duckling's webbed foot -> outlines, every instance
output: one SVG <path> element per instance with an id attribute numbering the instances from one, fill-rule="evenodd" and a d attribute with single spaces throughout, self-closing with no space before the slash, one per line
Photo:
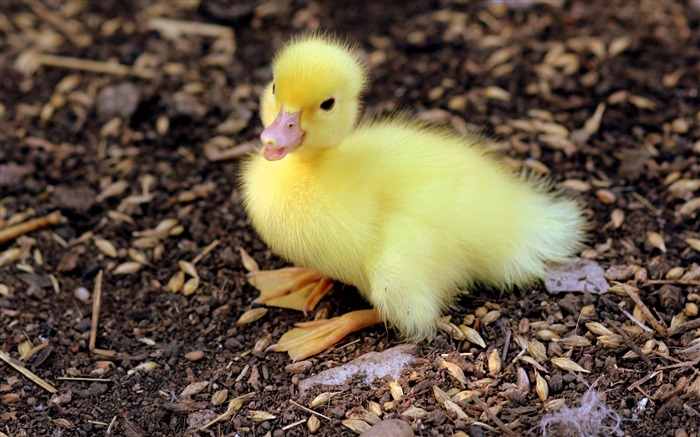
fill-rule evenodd
<path id="1" fill-rule="evenodd" d="M 248 274 L 248 282 L 261 292 L 258 298 L 254 300 L 252 304 L 260 304 L 298 310 L 305 313 L 312 311 L 321 299 L 331 291 L 333 283 L 331 279 L 323 277 L 318 273 L 307 268 L 291 267 L 282 269 L 252 272 Z"/>
<path id="2" fill-rule="evenodd" d="M 270 346 L 269 350 L 280 352 L 287 351 L 292 361 L 299 361 L 321 352 L 331 347 L 351 333 L 381 322 L 381 317 L 377 311 L 371 309 L 350 312 L 343 315 L 329 319 L 298 323 L 296 328 L 291 329 L 282 336 L 277 344 Z"/>

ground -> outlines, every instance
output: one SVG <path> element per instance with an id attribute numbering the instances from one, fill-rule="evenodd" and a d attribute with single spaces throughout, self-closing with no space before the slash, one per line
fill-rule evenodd
<path id="1" fill-rule="evenodd" d="M 57 211 L 66 219 L 3 243 L 0 249 L 0 436 L 102 435 L 308 435 L 310 408 L 321 414 L 319 435 L 353 435 L 345 419 L 404 419 L 417 435 L 541 434 L 539 420 L 562 405 L 577 407 L 590 385 L 621 419 L 620 432 L 630 436 L 699 436 L 700 396 L 698 305 L 700 298 L 700 183 L 699 10 L 692 1 L 577 1 L 507 7 L 499 2 L 359 2 L 81 1 L 7 1 L 0 4 L 0 225 L 6 228 Z M 300 31 L 321 27 L 348 37 L 365 51 L 373 75 L 366 106 L 383 113 L 402 109 L 461 131 L 474 128 L 494 138 L 509 165 L 549 174 L 561 190 L 581 201 L 592 223 L 588 246 L 580 255 L 601 265 L 612 288 L 605 296 L 577 293 L 550 295 L 540 283 L 502 295 L 493 290 L 471 291 L 449 312 L 450 320 L 432 341 L 418 344 L 416 358 L 393 384 L 387 379 L 368 386 L 355 379 L 331 390 L 339 394 L 319 405 L 310 401 L 326 388 L 316 388 L 300 397 L 298 383 L 303 378 L 402 343 L 395 333 L 379 325 L 351 336 L 334 348 L 291 368 L 288 355 L 264 350 L 297 322 L 367 306 L 351 287 L 340 286 L 309 316 L 273 307 L 256 322 L 237 324 L 257 294 L 247 282 L 240 249 L 247 251 L 263 269 L 286 265 L 261 243 L 241 208 L 237 178 L 240 154 L 253 148 L 261 131 L 257 99 L 270 74 L 269 61 L 284 39 Z M 450 323 L 473 327 L 484 340 L 484 348 L 448 332 Z M 552 358 L 569 358 L 589 372 L 556 367 Z M 201 432 L 198 428 L 225 412 L 231 400 L 232 413 Z M 475 393 L 495 414 L 487 417 L 470 396 Z M 548 432 L 575 435 L 578 431 L 550 426 Z M 36 384 L 42 379 L 56 387 L 54 394 Z M 33 380 L 8 363 L 31 370 Z M 450 404 L 434 386 L 455 397 Z"/>

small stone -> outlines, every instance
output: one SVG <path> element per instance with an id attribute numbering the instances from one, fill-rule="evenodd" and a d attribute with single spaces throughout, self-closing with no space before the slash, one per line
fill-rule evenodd
<path id="1" fill-rule="evenodd" d="M 610 287 L 604 276 L 604 271 L 600 265 L 594 261 L 578 258 L 568 263 L 553 265 L 545 278 L 545 284 L 547 291 L 551 294 L 555 294 L 563 292 L 588 292 L 594 294 L 603 294 L 607 292 Z"/>
<path id="2" fill-rule="evenodd" d="M 133 115 L 138 105 L 140 98 L 140 94 L 136 85 L 130 82 L 126 82 L 115 86 L 109 86 L 102 89 L 99 93 L 97 99 L 97 109 L 100 116 L 108 119 L 117 116 L 121 116 L 128 120 Z"/>
<path id="3" fill-rule="evenodd" d="M 80 287 L 74 290 L 74 296 L 80 301 L 84 303 L 88 303 L 90 300 L 90 292 L 84 287 Z"/>

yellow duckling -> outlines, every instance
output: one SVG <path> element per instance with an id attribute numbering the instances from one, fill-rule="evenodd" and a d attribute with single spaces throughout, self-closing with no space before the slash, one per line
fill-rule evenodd
<path id="1" fill-rule="evenodd" d="M 547 192 L 548 184 L 512 172 L 482 147 L 483 139 L 477 136 L 463 137 L 448 130 L 401 118 L 356 122 L 368 72 L 353 46 L 322 33 L 294 38 L 282 48 L 273 61 L 273 78 L 261 98 L 262 152 L 245 163 L 242 181 L 245 207 L 259 235 L 275 252 L 300 267 L 252 274 L 251 283 L 263 292 L 256 302 L 308 310 L 331 288 L 333 279 L 355 286 L 376 310 L 355 311 L 329 320 L 304 323 L 284 335 L 274 350 L 286 350 L 295 361 L 325 350 L 352 331 L 380 322 L 388 322 L 411 342 L 429 338 L 434 332 L 436 319 L 456 298 L 459 288 L 477 283 L 507 289 L 544 277 L 547 263 L 565 261 L 580 249 L 586 223 L 577 203 Z"/>

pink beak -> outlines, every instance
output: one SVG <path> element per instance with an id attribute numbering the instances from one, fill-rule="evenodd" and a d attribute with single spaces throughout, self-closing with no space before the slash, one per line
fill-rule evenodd
<path id="1" fill-rule="evenodd" d="M 300 118 L 301 112 L 292 113 L 288 113 L 282 108 L 273 122 L 265 128 L 260 137 L 263 145 L 262 153 L 267 160 L 274 161 L 279 160 L 286 156 L 291 150 L 300 145 L 304 137 L 305 133 L 300 126 Z"/>

